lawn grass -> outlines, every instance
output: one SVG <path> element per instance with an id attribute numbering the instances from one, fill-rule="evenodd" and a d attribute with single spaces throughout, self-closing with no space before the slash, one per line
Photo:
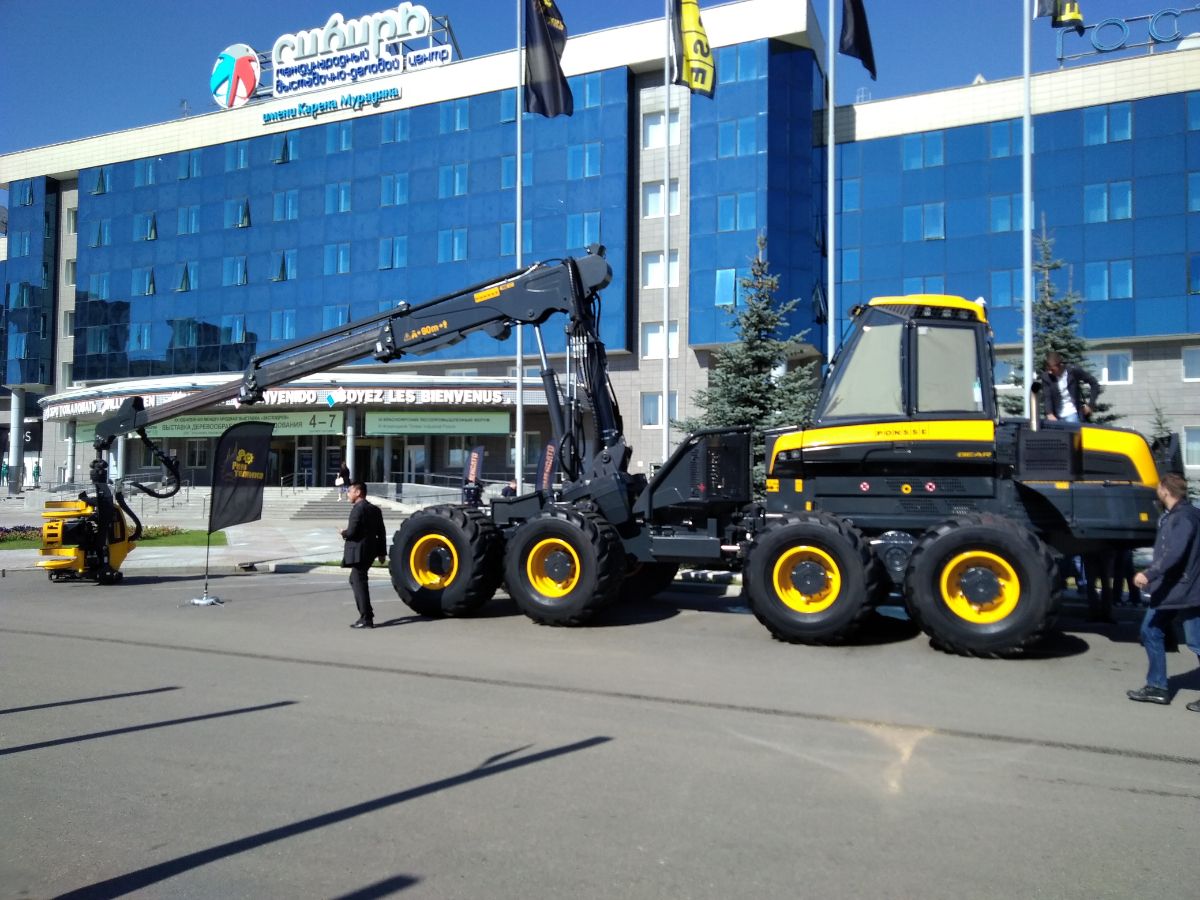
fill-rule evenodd
<path id="1" fill-rule="evenodd" d="M 207 537 L 205 530 L 179 530 L 168 534 L 156 534 L 149 532 L 137 541 L 138 545 L 146 544 L 159 547 L 205 546 Z M 0 551 L 11 550 L 37 549 L 41 547 L 41 538 L 33 539 L 20 538 L 0 541 Z M 215 532 L 211 537 L 211 546 L 225 546 L 229 543 L 224 532 Z"/>

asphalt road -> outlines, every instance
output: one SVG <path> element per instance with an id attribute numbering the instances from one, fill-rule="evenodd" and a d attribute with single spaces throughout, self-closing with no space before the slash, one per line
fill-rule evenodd
<path id="1" fill-rule="evenodd" d="M 209 587 L 225 606 L 191 606 L 203 584 L 195 579 L 131 578 L 119 588 L 59 584 L 12 573 L 0 582 L 0 897 L 138 897 L 687 898 L 1195 898 L 1200 813 L 1200 715 L 1183 709 L 1200 685 L 1187 654 L 1170 656 L 1179 696 L 1167 709 L 1128 703 L 1124 690 L 1141 684 L 1144 658 L 1131 626 L 1099 632 L 1068 629 L 1034 659 L 972 661 L 938 653 L 904 622 L 880 617 L 854 647 L 812 648 L 778 645 L 734 598 L 702 588 L 680 588 L 656 601 L 616 608 L 592 628 L 569 630 L 534 626 L 499 599 L 476 619 L 432 621 L 411 617 L 384 581 L 374 582 L 379 627 L 369 633 L 346 628 L 356 615 L 345 578 L 322 573 L 218 578 Z"/>

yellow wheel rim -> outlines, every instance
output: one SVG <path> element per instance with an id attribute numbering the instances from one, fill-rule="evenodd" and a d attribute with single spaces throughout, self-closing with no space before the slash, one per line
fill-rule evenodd
<path id="1" fill-rule="evenodd" d="M 981 550 L 970 550 L 956 556 L 947 562 L 942 571 L 940 582 L 941 595 L 948 608 L 958 617 L 973 624 L 991 624 L 1002 620 L 1011 614 L 1018 605 L 1021 591 L 1020 580 L 1013 566 L 1004 557 Z M 965 595 L 962 582 L 964 575 L 972 569 L 983 569 L 995 576 L 998 582 L 998 590 L 994 600 L 982 603 L 974 603 Z"/>
<path id="2" fill-rule="evenodd" d="M 539 594 L 549 598 L 561 598 L 570 594 L 577 586 L 581 577 L 581 570 L 579 557 L 574 548 L 567 542 L 559 538 L 547 538 L 534 545 L 526 559 L 526 572 L 529 583 Z M 570 571 L 560 580 L 550 574 L 549 569 L 551 558 L 560 553 L 569 557 Z"/>
<path id="3" fill-rule="evenodd" d="M 442 534 L 427 534 L 418 539 L 413 545 L 409 557 L 409 568 L 419 587 L 437 590 L 443 589 L 453 582 L 458 572 L 459 560 L 453 544 Z M 431 564 L 433 554 L 440 550 L 445 551 L 450 557 L 450 567 L 448 572 L 440 573 L 433 570 Z"/>
<path id="4" fill-rule="evenodd" d="M 772 580 L 776 594 L 788 608 L 796 612 L 810 614 L 822 612 L 834 604 L 840 595 L 842 581 L 838 565 L 828 553 L 814 546 L 801 545 L 789 549 L 778 557 L 773 571 Z M 794 585 L 793 576 L 797 568 L 806 563 L 811 563 L 821 567 L 825 576 L 825 586 L 815 594 L 805 594 Z"/>

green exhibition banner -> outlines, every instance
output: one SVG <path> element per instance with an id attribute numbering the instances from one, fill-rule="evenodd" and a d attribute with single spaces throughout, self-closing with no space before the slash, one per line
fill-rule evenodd
<path id="1" fill-rule="evenodd" d="M 265 422 L 274 426 L 274 436 L 321 435 L 341 435 L 344 429 L 344 411 L 308 411 L 180 416 L 147 428 L 147 435 L 152 438 L 196 438 L 219 437 L 229 428 L 236 424 L 247 421 Z M 95 426 L 79 424 L 76 431 L 77 445 L 90 445 L 94 438 Z"/>
<path id="2" fill-rule="evenodd" d="M 366 435 L 426 434 L 471 435 L 495 435 L 512 433 L 510 411 L 437 411 L 415 410 L 391 411 L 368 411 L 366 413 Z"/>

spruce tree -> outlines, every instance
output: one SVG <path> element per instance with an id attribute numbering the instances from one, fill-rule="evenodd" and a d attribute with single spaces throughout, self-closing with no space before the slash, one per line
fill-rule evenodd
<path id="1" fill-rule="evenodd" d="M 738 339 L 715 352 L 706 388 L 696 391 L 692 400 L 701 410 L 701 415 L 678 424 L 687 433 L 701 428 L 749 425 L 754 428 L 754 480 L 756 492 L 761 493 L 765 482 L 763 430 L 802 423 L 809 415 L 819 395 L 819 367 L 814 360 L 786 372 L 787 361 L 797 355 L 804 344 L 805 333 L 784 337 L 788 316 L 800 301 L 777 302 L 778 277 L 771 274 L 766 254 L 766 239 L 760 235 L 749 276 L 740 281 L 739 305 L 731 324 Z"/>

